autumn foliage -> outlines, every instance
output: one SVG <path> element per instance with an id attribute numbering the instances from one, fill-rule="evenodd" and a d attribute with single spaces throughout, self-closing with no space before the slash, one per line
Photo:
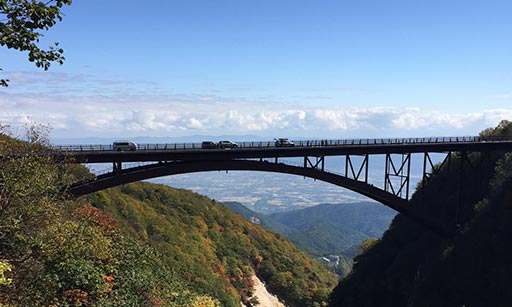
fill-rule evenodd
<path id="1" fill-rule="evenodd" d="M 47 151 L 45 133 L 37 128 L 28 131 L 26 142 L 9 138 L 5 129 L 0 129 L 0 242 L 0 305 L 8 307 L 21 306 L 192 306 L 202 295 L 197 295 L 162 262 L 158 253 L 142 241 L 133 237 L 113 218 L 82 200 L 69 200 L 63 192 L 64 185 L 73 180 L 73 168 L 56 164 L 40 153 Z M 216 301 L 212 300 L 208 306 L 213 307 Z"/>
<path id="2" fill-rule="evenodd" d="M 0 134 L 0 259 L 0 305 L 8 307 L 19 306 L 140 306 L 239 307 L 242 300 L 247 306 L 256 305 L 258 299 L 253 297 L 253 275 L 258 275 L 270 289 L 290 306 L 321 306 L 325 304 L 328 294 L 337 282 L 336 277 L 300 251 L 282 236 L 267 231 L 251 223 L 221 204 L 191 192 L 148 183 L 136 183 L 96 193 L 80 199 L 69 199 L 63 191 L 67 184 L 90 174 L 83 167 L 55 163 L 48 158 L 48 143 L 43 130 L 33 128 L 22 142 Z"/>
<path id="3" fill-rule="evenodd" d="M 166 186 L 147 183 L 134 183 L 93 194 L 88 197 L 91 204 L 114 217 L 131 234 L 148 242 L 158 250 L 162 260 L 170 267 L 176 268 L 176 273 L 188 283 L 195 291 L 209 295 L 219 300 L 222 306 L 239 306 L 241 300 L 247 305 L 251 305 L 254 285 L 252 278 L 255 274 L 265 282 L 268 288 L 289 306 L 320 306 L 326 303 L 328 295 L 337 282 L 337 278 L 320 264 L 297 249 L 292 243 L 282 236 L 265 230 L 258 225 L 253 224 L 223 205 L 205 197 L 183 190 L 176 190 Z"/>

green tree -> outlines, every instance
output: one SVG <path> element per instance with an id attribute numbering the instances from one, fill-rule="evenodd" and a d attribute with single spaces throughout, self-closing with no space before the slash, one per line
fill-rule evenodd
<path id="1" fill-rule="evenodd" d="M 0 0 L 0 46 L 6 46 L 7 48 L 22 51 L 28 51 L 28 60 L 35 63 L 38 68 L 42 68 L 47 71 L 53 61 L 62 64 L 65 58 L 63 56 L 63 49 L 59 47 L 57 41 L 53 46 L 49 46 L 47 50 L 42 49 L 38 45 L 40 38 L 44 36 L 42 32 L 47 31 L 58 22 L 62 20 L 62 15 L 61 8 L 65 5 L 70 5 L 73 0 L 52 0 L 44 2 L 32 0 Z M 0 79 L 0 86 L 4 87 L 8 86 L 9 79 Z"/>
<path id="2" fill-rule="evenodd" d="M 360 248 L 361 254 L 365 253 L 378 243 L 379 243 L 379 239 L 377 238 L 370 238 L 362 241 Z"/>
<path id="3" fill-rule="evenodd" d="M 11 281 L 9 287 L 9 292 L 14 296 L 20 293 L 26 280 L 27 272 L 39 272 L 41 265 L 40 259 L 43 252 L 42 248 L 46 231 L 53 222 L 59 219 L 58 208 L 64 204 L 59 195 L 59 179 L 62 175 L 58 167 L 53 166 L 48 156 L 39 154 L 46 150 L 45 127 L 35 126 L 27 130 L 26 141 L 15 140 L 8 137 L 9 133 L 6 127 L 0 127 L 0 263 L 8 264 L 11 269 L 8 277 Z M 2 287 L 0 287 L 0 296 L 1 298 Z"/>
<path id="4" fill-rule="evenodd" d="M 90 205 L 83 199 L 67 199 L 62 187 L 77 179 L 75 174 L 69 172 L 67 165 L 53 161 L 48 148 L 48 128 L 44 126 L 29 127 L 23 140 L 12 138 L 8 127 L 0 125 L 0 306 L 101 306 L 105 307 L 124 306 L 191 306 L 220 307 L 221 303 L 210 295 L 189 290 L 187 284 L 161 260 L 162 256 L 151 247 L 131 236 L 111 217 Z M 76 172 L 77 165 L 71 172 Z"/>

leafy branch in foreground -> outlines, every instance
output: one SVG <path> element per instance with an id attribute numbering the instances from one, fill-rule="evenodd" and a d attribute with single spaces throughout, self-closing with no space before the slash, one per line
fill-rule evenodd
<path id="1" fill-rule="evenodd" d="M 61 21 L 63 15 L 61 10 L 64 5 L 70 5 L 73 0 L 51 0 L 46 2 L 23 0 L 0 0 L 0 46 L 5 46 L 10 49 L 14 49 L 20 51 L 28 51 L 28 60 L 35 63 L 38 68 L 42 68 L 47 71 L 53 61 L 63 65 L 65 59 L 63 55 L 64 50 L 60 48 L 57 41 L 53 46 L 49 46 L 47 50 L 41 49 L 38 45 L 41 37 L 43 37 L 42 31 L 47 31 L 59 21 Z M 0 79 L 0 87 L 7 87 L 9 79 Z"/>

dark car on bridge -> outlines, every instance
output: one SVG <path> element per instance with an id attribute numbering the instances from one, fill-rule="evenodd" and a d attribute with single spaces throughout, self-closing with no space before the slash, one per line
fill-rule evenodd
<path id="1" fill-rule="evenodd" d="M 117 151 L 134 151 L 138 149 L 138 145 L 135 143 L 131 141 L 115 141 L 112 146 L 112 150 Z"/>
<path id="2" fill-rule="evenodd" d="M 217 148 L 217 144 L 215 142 L 209 141 L 203 141 L 201 144 L 201 148 L 204 149 L 215 149 Z"/>
<path id="3" fill-rule="evenodd" d="M 238 146 L 238 144 L 231 141 L 220 141 L 217 146 L 218 146 L 219 149 L 228 149 L 237 148 Z"/>
<path id="4" fill-rule="evenodd" d="M 275 139 L 275 146 L 278 147 L 293 147 L 296 145 L 293 142 L 286 138 L 277 138 L 279 139 Z"/>

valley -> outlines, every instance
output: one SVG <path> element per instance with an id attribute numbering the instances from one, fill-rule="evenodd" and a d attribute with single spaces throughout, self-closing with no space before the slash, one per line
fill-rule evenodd
<path id="1" fill-rule="evenodd" d="M 241 203 L 253 211 L 264 214 L 290 211 L 325 203 L 355 202 L 368 200 L 365 196 L 322 182 L 297 176 L 272 173 L 256 172 L 231 171 L 227 173 L 223 171 L 217 172 L 208 172 L 193 174 L 185 174 L 151 179 L 150 182 L 163 184 L 178 188 L 188 189 L 221 202 L 237 202 Z"/>
<path id="2" fill-rule="evenodd" d="M 322 204 L 297 210 L 277 213 L 266 215 L 255 212 L 236 202 L 224 202 L 224 204 L 247 219 L 268 229 L 284 235 L 302 250 L 321 262 L 341 278 L 346 276 L 350 272 L 352 265 L 352 260 L 360 251 L 362 241 L 372 238 L 380 238 L 391 222 L 396 213 L 392 210 L 374 202 L 365 202 L 341 204 Z"/>

